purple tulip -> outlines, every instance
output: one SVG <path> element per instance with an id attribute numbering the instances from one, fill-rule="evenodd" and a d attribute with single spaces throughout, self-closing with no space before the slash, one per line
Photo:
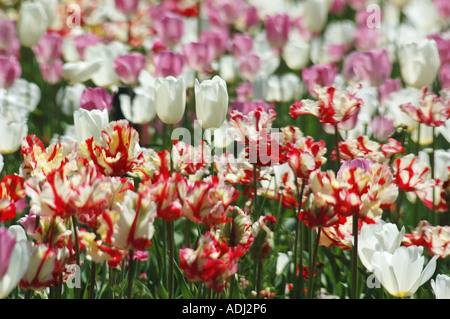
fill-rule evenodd
<path id="1" fill-rule="evenodd" d="M 131 85 L 136 84 L 138 81 L 139 75 L 141 71 L 145 66 L 146 62 L 146 57 L 141 53 L 137 52 L 133 52 L 128 54 L 122 55 L 116 58 L 113 63 L 113 67 L 121 81 L 126 84 Z"/>
<path id="2" fill-rule="evenodd" d="M 16 79 L 20 77 L 22 72 L 21 66 L 18 60 L 15 56 L 0 56 L 0 88 L 7 88 L 11 87 L 14 83 Z"/>
<path id="3" fill-rule="evenodd" d="M 177 77 L 181 74 L 183 67 L 184 63 L 184 59 L 183 54 L 174 52 L 169 50 L 164 50 L 153 54 L 153 62 L 155 70 L 155 75 L 158 77 L 165 77 L 170 76 Z"/>
<path id="4" fill-rule="evenodd" d="M 106 109 L 109 113 L 112 107 L 113 97 L 106 89 L 99 87 L 93 88 L 88 88 L 84 90 L 81 96 L 80 101 L 80 107 L 89 111 L 97 109 L 101 111 Z"/>
<path id="5" fill-rule="evenodd" d="M 309 92 L 312 97 L 318 97 L 314 90 L 314 86 L 317 85 L 324 87 L 330 86 L 333 84 L 338 71 L 338 68 L 334 65 L 319 65 L 317 64 L 307 68 L 302 69 L 302 78 Z"/>
<path id="6" fill-rule="evenodd" d="M 353 79 L 359 81 L 364 81 L 373 86 L 379 86 L 390 76 L 392 69 L 392 64 L 385 49 L 374 49 L 369 51 L 361 52 L 355 51 L 349 54 L 344 60 L 343 70 L 342 72 L 344 76 L 349 79 Z"/>
<path id="7" fill-rule="evenodd" d="M 267 39 L 272 46 L 279 49 L 283 48 L 286 43 L 288 39 L 291 26 L 291 22 L 290 17 L 286 14 L 276 14 L 278 15 L 271 16 L 267 15 L 264 21 L 266 32 Z"/>

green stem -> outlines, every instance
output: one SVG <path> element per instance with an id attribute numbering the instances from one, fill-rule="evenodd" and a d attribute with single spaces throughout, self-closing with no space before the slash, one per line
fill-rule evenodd
<path id="1" fill-rule="evenodd" d="M 313 297 L 314 283 L 314 277 L 316 265 L 318 251 L 321 233 L 322 227 L 319 226 L 318 229 L 315 241 L 314 248 L 312 263 L 310 266 L 308 280 L 309 280 L 308 287 L 308 299 L 312 299 Z"/>
<path id="2" fill-rule="evenodd" d="M 129 251 L 129 263 L 128 268 L 129 266 L 128 275 L 128 283 L 127 298 L 130 299 L 131 299 L 132 295 L 133 284 L 134 278 L 134 261 L 133 259 L 134 255 L 134 251 L 135 250 L 131 249 Z"/>
<path id="3" fill-rule="evenodd" d="M 257 206 L 258 202 L 257 197 L 257 181 L 258 183 L 257 165 L 255 164 L 253 164 L 253 186 L 254 190 L 253 199 L 253 215 L 255 220 L 259 217 L 258 210 L 257 212 L 258 207 Z"/>
<path id="4" fill-rule="evenodd" d="M 339 142 L 339 134 L 338 125 L 336 125 L 334 126 L 335 130 L 335 139 L 336 151 L 338 167 L 339 168 L 341 163 L 340 159 Z"/>
<path id="5" fill-rule="evenodd" d="M 74 242 L 76 257 L 76 263 L 79 269 L 80 269 L 80 253 L 78 236 L 76 222 L 76 221 L 73 215 L 72 218 L 72 222 L 74 238 L 75 244 Z M 79 299 L 80 297 L 80 292 L 79 288 L 75 288 L 75 298 Z"/>
<path id="6" fill-rule="evenodd" d="M 96 264 L 95 262 L 91 262 L 91 268 L 92 266 L 91 273 L 91 281 L 89 289 L 89 299 L 95 299 L 95 295 L 96 277 Z"/>
<path id="7" fill-rule="evenodd" d="M 173 299 L 174 278 L 174 253 L 173 222 L 168 220 L 167 225 L 167 230 L 168 240 L 169 252 L 168 250 L 169 256 L 169 276 L 168 280 L 169 288 L 168 286 L 169 299 Z"/>
<path id="8" fill-rule="evenodd" d="M 358 264 L 358 214 L 354 212 L 353 216 L 353 220 L 352 231 L 354 239 L 352 250 L 352 261 L 351 266 L 352 278 L 351 295 L 352 299 L 357 299 L 357 286 Z"/>
<path id="9" fill-rule="evenodd" d="M 261 297 L 260 293 L 261 291 L 261 287 L 262 271 L 263 265 L 262 261 L 259 261 L 257 265 L 257 270 L 256 287 L 256 294 L 258 299 L 262 298 Z"/>
<path id="10" fill-rule="evenodd" d="M 435 126 L 432 126 L 432 136 L 433 134 L 432 141 L 432 148 L 430 161 L 431 171 L 431 177 L 434 181 L 435 179 L 435 153 L 436 143 L 435 130 Z M 437 215 L 435 209 L 435 187 L 433 187 L 432 190 L 432 214 L 435 223 L 433 224 L 437 225 L 438 224 L 438 220 Z"/>
<path id="11" fill-rule="evenodd" d="M 301 188 L 299 191 L 298 181 L 299 177 L 296 182 L 296 188 L 298 199 L 298 205 L 296 217 L 295 240 L 294 249 L 294 257 L 293 261 L 294 265 L 294 290 L 293 288 L 295 298 L 301 298 L 303 290 L 303 274 L 302 270 L 303 264 L 303 247 L 301 239 L 300 241 L 300 247 L 299 272 L 298 276 L 295 275 L 296 273 L 297 258 L 299 242 L 300 225 L 300 221 L 299 217 L 300 215 L 304 190 L 306 183 L 306 179 L 301 178 L 302 182 L 301 183 Z"/>

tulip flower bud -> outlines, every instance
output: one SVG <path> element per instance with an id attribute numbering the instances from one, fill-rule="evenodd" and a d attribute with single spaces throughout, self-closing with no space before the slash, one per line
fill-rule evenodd
<path id="1" fill-rule="evenodd" d="M 184 79 L 182 77 L 176 78 L 172 76 L 162 78 L 157 78 L 155 81 L 154 104 L 155 102 L 156 113 L 161 121 L 166 124 L 177 124 L 182 118 L 185 110 L 186 98 L 186 88 Z"/>
<path id="2" fill-rule="evenodd" d="M 93 136 L 95 141 L 99 141 L 102 129 L 109 123 L 108 113 L 107 109 L 100 110 L 96 109 L 92 110 L 87 110 L 80 108 L 74 111 L 74 123 L 77 141 L 80 144 L 84 142 L 87 139 Z"/>
<path id="3" fill-rule="evenodd" d="M 41 3 L 37 2 L 26 1 L 21 4 L 18 23 L 17 30 L 19 39 L 22 45 L 27 47 L 31 47 L 38 43 L 42 35 L 46 32 L 48 24 L 48 18 L 43 5 Z"/>
<path id="4" fill-rule="evenodd" d="M 201 83 L 200 84 L 196 78 L 195 83 L 195 92 L 196 114 L 198 120 L 201 121 L 201 124 L 204 129 L 217 129 L 222 125 L 226 117 L 228 109 L 228 95 L 226 83 L 220 76 L 215 76 L 210 80 L 206 80 Z"/>
<path id="5" fill-rule="evenodd" d="M 140 72 L 145 66 L 146 62 L 146 57 L 141 53 L 136 52 L 132 52 L 132 53 L 121 55 L 114 59 L 113 63 L 113 67 L 121 81 L 126 84 L 130 85 L 137 84 Z"/>
<path id="6" fill-rule="evenodd" d="M 86 88 L 82 93 L 80 99 L 80 107 L 87 110 L 92 110 L 97 109 L 102 110 L 107 109 L 109 114 L 112 107 L 113 96 L 105 89 L 100 87 L 96 87 L 94 88 Z"/>
<path id="7" fill-rule="evenodd" d="M 274 16 L 267 15 L 264 22 L 265 24 L 267 40 L 272 46 L 279 49 L 284 47 L 284 46 L 288 40 L 289 34 L 291 28 L 291 24 L 290 17 L 286 14 L 278 14 Z"/>
<path id="8" fill-rule="evenodd" d="M 4 56 L 0 56 L 0 88 L 8 88 L 12 86 L 17 78 L 19 78 L 22 72 L 21 66 L 17 58 L 13 56 L 8 57 Z"/>
<path id="9" fill-rule="evenodd" d="M 137 11 L 139 3 L 140 0 L 115 0 L 115 5 L 118 11 L 119 11 L 126 15 L 131 15 L 135 13 Z"/>
<path id="10" fill-rule="evenodd" d="M 28 131 L 28 127 L 25 120 L 15 122 L 11 122 L 8 118 L 0 117 L 0 154 L 7 154 L 16 152 L 20 147 L 23 140 L 26 136 Z"/>
<path id="11" fill-rule="evenodd" d="M 19 225 L 13 225 L 8 229 L 4 227 L 0 227 L 0 239 L 2 250 L 2 261 L 0 265 L 0 299 L 7 296 L 19 282 L 26 272 L 30 261 L 30 251 L 24 230 Z"/>
<path id="12" fill-rule="evenodd" d="M 180 15 L 176 14 L 170 14 L 168 13 L 160 19 L 156 21 L 155 25 L 157 33 L 163 45 L 167 47 L 171 48 L 178 44 L 183 36 L 184 32 L 184 21 Z"/>
<path id="13" fill-rule="evenodd" d="M 306 0 L 304 8 L 304 14 L 302 20 L 305 26 L 310 32 L 317 33 L 321 31 L 325 25 L 327 20 L 328 14 L 328 0 Z"/>
<path id="14" fill-rule="evenodd" d="M 134 90 L 135 95 L 131 98 L 128 94 L 123 94 L 119 95 L 120 105 L 121 110 L 125 118 L 129 121 L 135 124 L 145 124 L 151 121 L 156 116 L 155 109 L 154 100 L 149 92 L 140 87 L 139 87 Z"/>
<path id="15" fill-rule="evenodd" d="M 408 85 L 419 89 L 426 86 L 430 86 L 434 81 L 438 73 L 440 66 L 440 59 L 436 41 L 426 39 L 419 42 L 414 42 L 402 45 L 399 50 L 399 60 L 402 78 L 406 83 Z"/>

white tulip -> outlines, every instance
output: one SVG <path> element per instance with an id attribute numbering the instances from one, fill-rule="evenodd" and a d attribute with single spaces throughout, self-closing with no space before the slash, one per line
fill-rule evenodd
<path id="1" fill-rule="evenodd" d="M 86 61 L 100 61 L 100 67 L 92 74 L 91 78 L 93 82 L 96 86 L 103 87 L 110 87 L 114 85 L 117 85 L 121 82 L 116 72 L 113 67 L 113 62 L 118 56 L 126 54 L 129 50 L 127 46 L 117 41 L 114 41 L 107 44 L 99 43 L 86 47 L 84 54 Z"/>
<path id="2" fill-rule="evenodd" d="M 310 58 L 309 59 L 310 44 L 299 35 L 299 32 L 292 30 L 289 35 L 289 39 L 282 51 L 282 56 L 288 67 L 293 70 L 300 70 L 308 65 Z"/>
<path id="3" fill-rule="evenodd" d="M 358 241 L 358 255 L 362 263 L 367 269 L 368 271 L 372 272 L 373 270 L 371 263 L 373 253 L 378 249 L 385 251 L 392 254 L 401 244 L 405 233 L 404 227 L 399 231 L 396 225 L 391 223 L 386 223 L 381 220 L 376 224 L 365 224 L 361 229 Z"/>
<path id="4" fill-rule="evenodd" d="M 439 32 L 440 24 L 440 20 L 439 13 L 432 0 L 415 0 L 408 4 L 403 10 L 404 13 L 408 20 L 418 29 L 424 30 L 428 32 Z"/>
<path id="5" fill-rule="evenodd" d="M 304 25 L 309 31 L 313 33 L 317 33 L 321 32 L 325 25 L 327 21 L 328 16 L 329 2 L 328 0 L 306 0 L 304 6 L 304 10 L 302 18 Z"/>
<path id="6" fill-rule="evenodd" d="M 39 103 L 41 98 L 41 92 L 39 86 L 32 82 L 29 82 L 24 79 L 18 78 L 10 88 L 6 89 L 0 89 L 0 110 L 4 107 L 13 109 L 15 113 L 20 110 L 27 118 L 29 113 L 34 111 Z"/>
<path id="7" fill-rule="evenodd" d="M 96 110 L 88 110 L 80 108 L 74 111 L 74 123 L 76 139 L 78 144 L 82 143 L 89 138 L 94 137 L 94 141 L 100 142 L 101 132 L 105 126 L 109 123 L 108 112 L 106 109 L 102 110 L 94 109 Z"/>
<path id="8" fill-rule="evenodd" d="M 8 265 L 5 273 L 0 278 L 0 299 L 7 297 L 20 281 L 27 271 L 30 260 L 30 250 L 26 235 L 24 230 L 21 226 L 13 225 L 4 233 L 2 233 L 2 236 L 8 236 L 10 240 L 15 241 L 15 243 L 9 256 L 9 265 Z M 6 249 L 6 246 L 1 248 Z"/>
<path id="9" fill-rule="evenodd" d="M 430 86 L 435 80 L 440 68 L 440 61 L 439 54 L 436 42 L 433 40 L 423 39 L 423 40 L 402 45 L 399 49 L 399 60 L 402 78 L 406 83 L 408 85 L 420 89 L 426 86 Z"/>
<path id="10" fill-rule="evenodd" d="M 200 84 L 196 78 L 195 83 L 195 99 L 197 120 L 199 120 L 204 129 L 216 129 L 221 127 L 226 117 L 228 110 L 228 95 L 226 82 L 220 76 L 214 76 L 212 79 L 203 81 Z"/>
<path id="11" fill-rule="evenodd" d="M 391 295 L 402 298 L 410 296 L 416 292 L 419 287 L 429 280 L 435 271 L 437 255 L 433 256 L 424 268 L 425 259 L 423 255 L 423 246 L 411 246 L 407 247 L 401 246 L 395 250 L 392 254 L 388 252 L 380 250 L 374 252 L 372 256 L 371 263 L 376 278 Z"/>
<path id="12" fill-rule="evenodd" d="M 436 275 L 436 280 L 431 279 L 431 286 L 436 297 L 436 299 L 450 299 L 450 277 L 447 275 L 441 274 Z"/>
<path id="13" fill-rule="evenodd" d="M 176 78 L 172 76 L 169 76 L 164 78 L 157 78 L 155 82 L 154 95 L 154 100 L 156 113 L 161 121 L 166 124 L 175 124 L 181 121 L 184 114 L 186 103 L 186 88 L 184 78 L 180 77 Z"/>
<path id="14" fill-rule="evenodd" d="M 6 154 L 13 153 L 19 150 L 21 146 L 22 142 L 26 136 L 28 132 L 28 127 L 25 119 L 18 121 L 10 121 L 7 117 L 0 116 L 0 154 Z"/>
<path id="15" fill-rule="evenodd" d="M 82 94 L 86 87 L 83 83 L 75 83 L 75 84 L 63 87 L 58 91 L 57 95 L 57 99 L 58 105 L 61 105 L 62 111 L 65 115 L 72 116 L 74 111 L 80 107 L 80 102 Z"/>
<path id="16" fill-rule="evenodd" d="M 390 3 L 398 8 L 402 8 L 407 5 L 410 1 L 411 0 L 389 0 Z"/>
<path id="17" fill-rule="evenodd" d="M 142 88 L 139 87 L 134 89 L 135 96 L 131 99 L 130 95 L 124 94 L 119 95 L 120 105 L 121 110 L 125 118 L 129 121 L 136 124 L 144 124 L 150 122 L 154 118 L 156 114 L 154 101 L 153 94 L 150 94 Z"/>
<path id="18" fill-rule="evenodd" d="M 2 155 L 0 153 L 0 174 L 2 172 L 4 165 L 4 160 Z"/>
<path id="19" fill-rule="evenodd" d="M 64 64 L 62 72 L 62 77 L 67 80 L 70 84 L 81 83 L 90 80 L 93 74 L 99 70 L 101 66 L 101 60 L 95 60 L 93 61 L 87 61 L 69 62 Z"/>
<path id="20" fill-rule="evenodd" d="M 18 37 L 22 45 L 27 47 L 31 47 L 37 44 L 43 34 L 47 31 L 48 23 L 48 18 L 43 5 L 38 2 L 25 1 L 21 4 L 17 27 L 17 31 Z"/>

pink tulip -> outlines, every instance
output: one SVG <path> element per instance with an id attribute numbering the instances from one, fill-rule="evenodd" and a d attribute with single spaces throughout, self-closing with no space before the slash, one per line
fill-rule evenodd
<path id="1" fill-rule="evenodd" d="M 113 67 L 121 81 L 126 84 L 131 85 L 138 83 L 138 78 L 141 71 L 145 66 L 146 62 L 146 57 L 141 53 L 137 52 L 133 52 L 128 54 L 122 55 L 116 58 L 113 63 Z"/>
<path id="2" fill-rule="evenodd" d="M 20 42 L 16 34 L 16 29 L 15 24 L 13 20 L 6 19 L 2 19 L 0 22 L 0 55 L 11 55 L 18 56 L 20 48 Z"/>
<path id="3" fill-rule="evenodd" d="M 58 33 L 46 33 L 41 37 L 39 41 L 36 45 L 32 47 L 33 52 L 35 53 L 36 59 L 40 64 L 47 64 L 51 65 L 57 60 L 61 59 L 62 55 L 62 49 L 63 41 L 62 36 Z"/>
<path id="4" fill-rule="evenodd" d="M 165 77 L 170 76 L 177 77 L 181 74 L 183 67 L 184 63 L 184 59 L 183 54 L 167 50 L 163 50 L 158 52 L 153 55 L 153 62 L 155 69 L 155 73 L 157 77 Z"/>
<path id="5" fill-rule="evenodd" d="M 288 39 L 291 26 L 291 22 L 290 17 L 286 14 L 278 14 L 274 16 L 267 15 L 265 18 L 264 23 L 265 24 L 267 40 L 268 40 L 270 44 L 276 48 L 281 49 L 286 43 Z"/>
<path id="6" fill-rule="evenodd" d="M 394 121 L 384 116 L 375 116 L 369 124 L 372 131 L 373 137 L 380 141 L 387 141 L 389 137 L 394 131 L 395 130 Z"/>
<path id="7" fill-rule="evenodd" d="M 106 89 L 99 87 L 93 88 L 88 88 L 84 90 L 81 96 L 80 101 L 80 107 L 89 111 L 97 109 L 103 111 L 105 108 L 109 113 L 112 107 L 113 97 Z"/>
<path id="8" fill-rule="evenodd" d="M 355 30 L 354 35 L 355 48 L 359 51 L 365 51 L 377 48 L 379 45 L 382 36 L 379 31 L 379 29 L 375 28 L 360 27 Z"/>
<path id="9" fill-rule="evenodd" d="M 249 81 L 253 81 L 260 68 L 262 63 L 261 58 L 256 54 L 251 52 L 241 56 L 239 59 L 239 68 L 243 78 Z"/>
<path id="10" fill-rule="evenodd" d="M 7 88 L 11 87 L 14 83 L 16 79 L 20 77 L 22 72 L 21 66 L 18 60 L 15 56 L 0 56 L 0 88 Z"/>
<path id="11" fill-rule="evenodd" d="M 245 17 L 245 27 L 247 30 L 254 26 L 259 24 L 260 20 L 257 8 L 253 6 L 249 6 L 246 12 Z"/>
<path id="12" fill-rule="evenodd" d="M 437 45 L 441 64 L 446 64 L 444 63 L 450 62 L 450 39 L 445 39 L 438 34 L 433 34 L 428 36 L 429 39 L 435 40 L 435 41 Z"/>
<path id="13" fill-rule="evenodd" d="M 171 13 L 167 13 L 166 15 L 159 19 L 155 23 L 155 28 L 158 35 L 160 39 L 164 46 L 171 48 L 178 44 L 182 37 L 184 33 L 184 22 L 181 16 Z"/>
<path id="14" fill-rule="evenodd" d="M 394 79 L 386 79 L 386 81 L 381 85 L 380 85 L 378 89 L 379 97 L 380 102 L 382 103 L 389 98 L 389 95 L 394 92 L 398 91 L 402 89 L 402 84 L 401 79 L 398 78 Z"/>
<path id="15" fill-rule="evenodd" d="M 327 51 L 331 61 L 333 62 L 337 62 L 339 61 L 344 57 L 345 53 L 349 50 L 350 46 L 347 44 L 333 44 L 329 46 L 328 45 Z"/>
<path id="16" fill-rule="evenodd" d="M 92 33 L 87 33 L 85 34 L 79 35 L 73 38 L 74 43 L 77 51 L 81 59 L 84 60 L 84 52 L 86 47 L 99 43 L 102 41 L 96 34 Z"/>
<path id="17" fill-rule="evenodd" d="M 447 20 L 450 19 L 450 2 L 447 0 L 433 0 L 434 5 L 435 5 L 440 16 L 443 20 Z"/>
<path id="18" fill-rule="evenodd" d="M 367 0 L 349 0 L 349 4 L 354 10 L 359 11 L 363 10 L 365 9 L 367 4 Z"/>
<path id="19" fill-rule="evenodd" d="M 334 14 L 338 14 L 343 12 L 345 8 L 346 4 L 346 0 L 333 0 L 330 9 L 330 13 Z"/>
<path id="20" fill-rule="evenodd" d="M 59 83 L 62 78 L 62 71 L 64 63 L 62 60 L 58 59 L 59 60 L 55 60 L 52 64 L 40 64 L 39 66 L 41 74 L 45 82 L 52 84 L 54 84 Z"/>
<path id="21" fill-rule="evenodd" d="M 309 92 L 312 97 L 318 97 L 314 89 L 315 84 L 323 87 L 330 86 L 334 83 L 335 76 L 337 75 L 338 69 L 335 65 L 314 65 L 310 67 L 302 69 L 302 78 Z"/>
<path id="22" fill-rule="evenodd" d="M 392 69 L 392 64 L 386 50 L 382 49 L 374 49 L 369 51 L 361 52 L 355 51 L 349 54 L 344 60 L 343 70 L 342 73 L 346 78 L 358 81 L 364 81 L 373 86 L 379 86 L 390 76 Z"/>
<path id="23" fill-rule="evenodd" d="M 440 71 L 438 77 L 441 84 L 442 88 L 450 89 L 450 63 L 448 63 L 441 66 Z"/>
<path id="24" fill-rule="evenodd" d="M 240 34 L 238 33 L 233 36 L 232 44 L 231 45 L 231 51 L 232 53 L 236 58 L 242 55 L 251 51 L 252 51 L 253 47 L 253 38 L 248 34 Z"/>
<path id="25" fill-rule="evenodd" d="M 185 63 L 193 70 L 197 72 L 206 72 L 210 70 L 210 63 L 212 60 L 211 51 L 208 44 L 203 42 L 191 42 L 184 45 L 182 49 L 184 55 Z"/>
<path id="26" fill-rule="evenodd" d="M 123 13 L 128 16 L 129 16 L 135 13 L 137 10 L 139 4 L 139 0 L 115 0 L 115 5 L 118 11 L 122 12 Z"/>
<path id="27" fill-rule="evenodd" d="M 220 29 L 212 31 L 208 30 L 203 31 L 200 36 L 200 41 L 208 44 L 210 48 L 212 56 L 214 60 L 218 58 L 226 51 L 229 39 L 229 33 L 227 29 Z"/>
<path id="28" fill-rule="evenodd" d="M 243 0 L 222 0 L 217 3 L 216 9 L 220 17 L 225 23 L 229 25 L 233 25 L 243 14 L 245 9 L 245 4 Z"/>

